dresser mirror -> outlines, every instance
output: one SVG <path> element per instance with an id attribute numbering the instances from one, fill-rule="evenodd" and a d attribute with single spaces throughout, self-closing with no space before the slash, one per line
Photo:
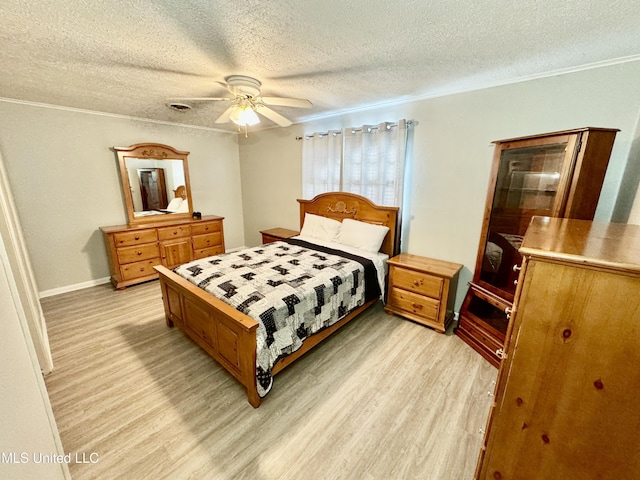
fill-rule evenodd
<path id="1" fill-rule="evenodd" d="M 127 212 L 129 225 L 134 225 L 167 221 L 173 221 L 183 218 L 191 218 L 193 211 L 190 185 L 189 180 L 187 159 L 189 152 L 180 151 L 166 145 L 154 143 L 143 143 L 132 145 L 128 147 L 114 147 L 118 157 L 122 186 Z"/>

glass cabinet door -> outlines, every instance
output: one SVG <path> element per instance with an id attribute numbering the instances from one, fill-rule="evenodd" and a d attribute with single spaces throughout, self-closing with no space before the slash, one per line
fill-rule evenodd
<path id="1" fill-rule="evenodd" d="M 493 196 L 481 264 L 479 263 L 479 277 L 477 281 L 492 291 L 499 291 L 507 294 L 507 298 L 511 300 L 515 291 L 515 282 L 517 274 L 512 267 L 521 263 L 521 257 L 518 251 L 532 216 L 560 216 L 564 205 L 566 188 L 570 181 L 569 175 L 575 142 L 573 137 L 564 135 L 558 138 L 548 138 L 541 142 L 524 141 L 504 144 L 499 150 L 500 159 L 497 166 Z"/>

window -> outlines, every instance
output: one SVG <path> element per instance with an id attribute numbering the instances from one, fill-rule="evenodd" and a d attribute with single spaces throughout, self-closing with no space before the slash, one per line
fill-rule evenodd
<path id="1" fill-rule="evenodd" d="M 312 198 L 317 194 L 332 191 L 343 191 L 362 195 L 379 205 L 402 206 L 408 137 L 409 132 L 415 123 L 402 120 L 396 123 L 385 123 L 323 133 L 318 133 L 304 137 L 303 152 L 303 198 Z"/>
<path id="2" fill-rule="evenodd" d="M 303 138 L 303 162 L 302 166 L 303 188 L 303 198 L 310 199 L 321 193 L 340 190 L 341 182 L 341 164 L 342 136 L 340 131 L 332 131 L 325 133 L 318 133 Z"/>

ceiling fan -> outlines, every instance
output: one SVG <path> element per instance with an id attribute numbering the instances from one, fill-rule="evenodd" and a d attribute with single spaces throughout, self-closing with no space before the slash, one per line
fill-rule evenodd
<path id="1" fill-rule="evenodd" d="M 179 101 L 224 101 L 232 103 L 215 121 L 215 123 L 225 123 L 232 120 L 236 125 L 247 127 L 259 123 L 258 113 L 282 127 L 290 126 L 292 122 L 268 106 L 279 106 L 299 108 L 310 108 L 313 104 L 308 100 L 304 99 L 260 96 L 261 82 L 254 78 L 242 75 L 233 75 L 225 77 L 225 83 L 220 82 L 233 96 L 232 98 L 222 97 L 204 97 L 169 99 Z"/>

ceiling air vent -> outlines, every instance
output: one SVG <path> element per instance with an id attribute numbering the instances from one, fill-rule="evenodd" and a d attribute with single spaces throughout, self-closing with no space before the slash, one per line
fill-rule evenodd
<path id="1" fill-rule="evenodd" d="M 193 107 L 192 106 L 185 103 L 177 103 L 173 102 L 167 104 L 168 107 L 173 110 L 182 112 L 185 111 L 189 110 Z"/>

